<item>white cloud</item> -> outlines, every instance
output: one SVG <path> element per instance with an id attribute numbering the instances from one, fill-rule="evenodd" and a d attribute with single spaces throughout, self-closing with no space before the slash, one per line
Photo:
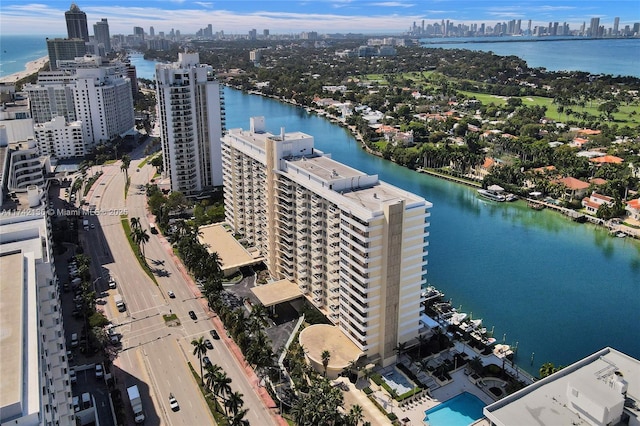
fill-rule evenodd
<path id="1" fill-rule="evenodd" d="M 415 4 L 405 3 L 400 2 L 396 1 L 389 1 L 385 2 L 371 3 L 372 6 L 385 7 L 395 7 L 410 8 L 415 6 Z"/>

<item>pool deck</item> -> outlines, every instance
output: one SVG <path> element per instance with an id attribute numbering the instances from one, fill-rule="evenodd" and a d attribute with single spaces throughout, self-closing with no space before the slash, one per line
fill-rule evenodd
<path id="1" fill-rule="evenodd" d="M 373 425 L 390 425 L 391 421 L 385 416 L 365 394 L 362 389 L 368 386 L 374 391 L 372 395 L 376 402 L 388 412 L 396 415 L 403 425 L 424 426 L 425 411 L 438 405 L 464 392 L 472 394 L 480 399 L 484 404 L 488 405 L 496 401 L 496 397 L 490 394 L 487 386 L 480 382 L 476 384 L 465 371 L 465 367 L 462 367 L 451 373 L 452 380 L 433 389 L 429 393 L 425 392 L 414 401 L 400 405 L 397 401 L 391 399 L 386 391 L 371 381 L 360 380 L 354 385 L 342 376 L 333 383 L 345 385 L 350 389 L 344 392 L 344 408 L 347 413 L 353 404 L 358 404 L 363 408 L 364 421 L 368 421 Z M 469 347 L 455 341 L 452 351 L 460 353 L 464 352 L 471 357 L 477 355 Z M 479 356 L 485 365 L 492 363 L 500 365 L 502 359 L 494 354 Z M 474 426 L 491 426 L 487 419 L 483 418 L 473 423 Z M 504 368 L 515 374 L 512 367 L 507 363 Z M 402 419 L 408 419 L 403 424 Z"/>
<path id="2" fill-rule="evenodd" d="M 425 417 L 425 411 L 438 405 L 464 392 L 467 392 L 476 396 L 487 405 L 496 401 L 469 380 L 469 378 L 465 373 L 463 368 L 451 374 L 452 381 L 432 391 L 431 397 L 425 396 L 416 402 L 411 403 L 407 406 L 398 408 L 395 412 L 399 419 L 409 418 L 410 422 L 409 424 L 414 426 L 423 425 L 423 420 Z"/>

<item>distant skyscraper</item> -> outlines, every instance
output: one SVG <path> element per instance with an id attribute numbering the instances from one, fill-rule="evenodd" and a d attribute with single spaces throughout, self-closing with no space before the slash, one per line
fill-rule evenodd
<path id="1" fill-rule="evenodd" d="M 69 39 L 79 38 L 86 42 L 90 41 L 89 36 L 86 14 L 80 10 L 78 6 L 73 2 L 69 10 L 65 12 L 65 17 Z"/>
<path id="2" fill-rule="evenodd" d="M 154 27 L 152 25 L 149 30 L 149 33 L 150 37 L 154 37 L 155 35 Z"/>
<path id="3" fill-rule="evenodd" d="M 255 40 L 257 37 L 257 30 L 255 29 L 251 29 L 253 30 L 250 30 L 248 34 L 249 34 L 249 39 L 251 40 Z"/>
<path id="4" fill-rule="evenodd" d="M 617 36 L 619 32 L 619 23 L 620 19 L 619 17 L 615 17 L 614 22 L 613 31 L 613 35 Z"/>
<path id="5" fill-rule="evenodd" d="M 65 39 L 58 38 L 54 39 L 46 39 L 50 66 L 50 70 L 57 70 L 57 60 L 70 60 L 86 55 L 86 48 L 85 41 L 77 38 L 71 39 Z"/>
<path id="6" fill-rule="evenodd" d="M 199 53 L 179 53 L 178 61 L 172 64 L 156 64 L 156 96 L 158 101 L 159 117 L 161 123 L 164 167 L 170 177 L 172 190 L 179 191 L 188 196 L 194 196 L 204 190 L 223 185 L 222 174 L 221 141 L 224 125 L 224 120 L 222 87 L 214 76 L 213 69 L 210 65 L 199 64 Z"/>
<path id="7" fill-rule="evenodd" d="M 109 26 L 106 18 L 104 18 L 95 24 L 94 25 L 94 33 L 95 41 L 104 45 L 105 54 L 111 53 L 111 44 L 110 39 Z"/>
<path id="8" fill-rule="evenodd" d="M 269 29 L 264 29 L 263 32 L 263 37 L 265 38 L 269 38 L 270 33 Z"/>
<path id="9" fill-rule="evenodd" d="M 133 27 L 133 35 L 141 38 L 144 39 L 144 29 L 141 27 L 136 27 Z"/>
<path id="10" fill-rule="evenodd" d="M 597 18 L 591 18 L 589 33 L 588 35 L 592 37 L 599 37 L 599 34 L 600 18 L 595 17 Z"/>

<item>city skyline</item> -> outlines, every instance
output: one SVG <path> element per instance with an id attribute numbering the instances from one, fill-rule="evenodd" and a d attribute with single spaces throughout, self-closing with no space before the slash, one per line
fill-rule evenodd
<path id="1" fill-rule="evenodd" d="M 517 4 L 506 2 L 436 0 L 427 4 L 416 1 L 367 1 L 357 0 L 279 1 L 265 3 L 254 1 L 224 1 L 218 2 L 187 0 L 159 1 L 148 7 L 148 2 L 115 0 L 106 4 L 100 0 L 88 0 L 75 3 L 86 14 L 89 23 L 108 18 L 111 34 L 130 34 L 134 26 L 143 27 L 147 33 L 152 25 L 156 32 L 174 29 L 191 35 L 211 22 L 214 32 L 223 31 L 229 34 L 241 34 L 253 29 L 269 29 L 272 34 L 283 34 L 310 31 L 322 33 L 349 32 L 378 33 L 406 33 L 414 23 L 449 20 L 456 24 L 486 23 L 492 24 L 514 20 L 532 20 L 533 25 L 545 26 L 552 22 L 565 22 L 575 31 L 584 23 L 588 26 L 591 18 L 600 18 L 600 24 L 607 28 L 613 27 L 615 18 L 620 17 L 620 28 L 640 21 L 640 9 L 636 0 L 623 0 L 610 2 L 566 0 L 550 2 L 532 1 Z M 4 0 L 1 8 L 0 25 L 4 34 L 66 34 L 64 19 L 60 19 L 73 3 L 67 0 L 55 0 L 47 3 L 28 3 L 18 0 Z"/>

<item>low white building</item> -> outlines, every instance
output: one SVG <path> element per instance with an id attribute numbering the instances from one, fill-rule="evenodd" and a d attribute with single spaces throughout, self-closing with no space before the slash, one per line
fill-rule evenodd
<path id="1" fill-rule="evenodd" d="M 52 156 L 59 159 L 85 157 L 85 148 L 83 138 L 82 121 L 67 122 L 63 116 L 57 116 L 50 121 L 34 125 L 34 130 L 37 141 L 38 148 L 41 155 Z"/>
<path id="2" fill-rule="evenodd" d="M 606 348 L 563 369 L 496 402 L 485 407 L 483 412 L 492 425 L 554 425 L 599 426 L 622 424 L 636 426 L 640 424 L 640 361 L 611 348 Z"/>

